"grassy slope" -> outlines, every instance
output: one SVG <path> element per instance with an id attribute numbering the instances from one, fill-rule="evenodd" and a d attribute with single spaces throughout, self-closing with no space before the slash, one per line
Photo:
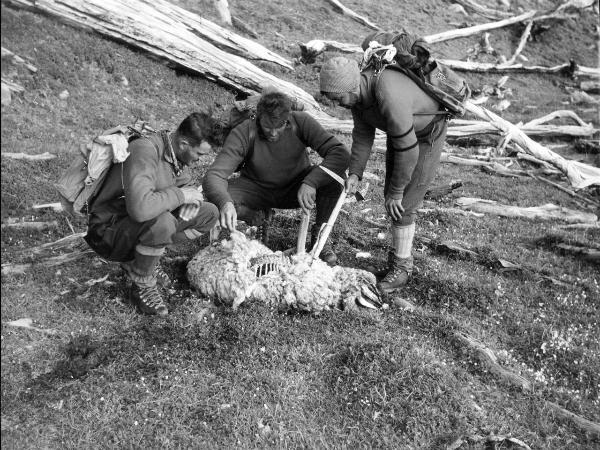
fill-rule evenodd
<path id="1" fill-rule="evenodd" d="M 448 257 L 420 244 L 416 249 L 418 273 L 402 295 L 421 308 L 412 314 L 395 307 L 381 314 L 330 313 L 314 316 L 279 313 L 254 304 L 234 313 L 216 308 L 189 292 L 182 263 L 173 262 L 168 268 L 179 282 L 171 301 L 173 313 L 163 321 L 139 316 L 123 305 L 117 269 L 94 258 L 52 269 L 38 267 L 21 276 L 2 276 L 2 445 L 9 448 L 118 447 L 330 447 L 439 448 L 460 436 L 511 434 L 535 448 L 590 448 L 597 444 L 570 423 L 555 419 L 543 401 L 551 400 L 589 419 L 600 421 L 598 313 L 600 290 L 597 269 L 576 258 L 553 251 L 550 238 L 591 244 L 599 239 L 599 232 L 561 231 L 552 223 L 488 217 L 476 218 L 428 212 L 419 219 L 419 237 L 464 242 L 492 258 L 499 257 L 534 268 L 533 275 L 502 273 L 479 261 Z M 40 70 L 34 76 L 18 67 L 13 75 L 27 90 L 2 111 L 2 151 L 55 152 L 60 159 L 38 164 L 2 159 L 2 218 L 35 215 L 38 220 L 59 220 L 59 229 L 38 233 L 2 231 L 2 263 L 32 261 L 26 249 L 71 233 L 61 214 L 31 212 L 31 204 L 55 201 L 51 185 L 79 143 L 99 130 L 140 116 L 159 127 L 170 127 L 198 107 L 230 103 L 234 95 L 198 78 L 180 74 L 122 46 L 40 16 L 2 8 L 2 46 L 30 59 Z M 328 37 L 353 43 L 368 30 L 324 6 L 315 9 L 313 2 L 231 2 L 232 8 L 260 32 L 262 43 L 291 57 L 298 55 L 295 42 Z M 434 184 L 462 179 L 464 188 L 438 204 L 451 207 L 453 195 L 477 196 L 526 207 L 550 202 L 579 209 L 567 194 L 529 179 L 515 180 L 489 176 L 471 168 L 443 165 Z M 371 226 L 360 219 L 362 208 L 372 208 L 374 218 L 382 215 L 380 186 L 372 186 L 370 200 L 341 218 L 334 234 L 343 264 L 364 267 L 381 264 L 386 250 Z M 404 2 L 401 15 L 389 0 L 375 12 L 358 0 L 344 3 L 388 29 L 403 25 L 425 34 L 443 31 L 462 16 L 448 12 L 446 2 Z M 525 50 L 532 62 L 551 65 L 564 61 L 568 52 L 589 66 L 596 65 L 590 17 L 557 26 L 556 35 L 547 33 Z M 568 96 L 559 77 L 513 76 L 509 82 L 514 94 L 513 105 L 504 116 L 511 121 L 526 120 L 563 107 Z M 458 328 L 498 351 L 501 363 L 535 381 L 535 391 L 527 395 L 500 383 L 451 337 Z M 297 225 L 294 214 L 280 217 L 273 244 L 290 248 Z M 280 74 L 313 92 L 317 85 L 317 70 L 300 66 L 295 73 Z M 3 322 L 30 316 L 38 327 L 58 330 L 55 335 L 6 327 Z M 505 29 L 494 33 L 493 44 L 507 55 L 519 36 Z M 438 47 L 443 56 L 462 58 L 476 38 Z M 211 2 L 179 2 L 213 18 Z M 383 177 L 381 156 L 373 155 L 368 170 Z M 497 77 L 470 77 L 474 87 L 493 82 Z M 356 260 L 356 248 L 371 251 L 372 259 Z M 539 279 L 541 273 L 566 282 L 566 287 Z M 88 287 L 85 282 L 108 274 L 108 281 Z M 581 109 L 581 116 L 598 121 L 592 112 Z M 71 95 L 62 101 L 57 95 L 66 88 Z M 346 233 L 363 237 L 357 241 L 346 239 Z M 555 41 L 561 35 L 563 48 Z"/>

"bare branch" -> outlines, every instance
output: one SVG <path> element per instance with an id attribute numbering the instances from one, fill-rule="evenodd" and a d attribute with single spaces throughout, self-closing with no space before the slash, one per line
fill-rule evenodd
<path id="1" fill-rule="evenodd" d="M 49 160 L 53 159 L 57 157 L 57 155 L 46 152 L 39 154 L 34 155 L 21 152 L 17 153 L 7 152 L 2 152 L 0 156 L 19 160 L 40 161 Z"/>
<path id="2" fill-rule="evenodd" d="M 352 10 L 343 5 L 339 0 L 326 0 L 336 9 L 341 12 L 341 13 L 350 17 L 354 20 L 366 26 L 375 30 L 379 30 L 381 28 L 371 22 L 366 18 L 356 13 Z"/>

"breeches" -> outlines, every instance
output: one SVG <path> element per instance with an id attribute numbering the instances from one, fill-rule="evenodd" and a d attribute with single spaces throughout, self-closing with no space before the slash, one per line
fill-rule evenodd
<path id="1" fill-rule="evenodd" d="M 425 194 L 429 187 L 434 177 L 439 166 L 440 158 L 447 131 L 447 122 L 442 119 L 428 125 L 425 130 L 427 136 L 422 136 L 423 132 L 419 133 L 419 152 L 418 161 L 409 183 L 405 188 L 402 201 L 404 212 L 400 221 L 393 221 L 394 225 L 404 226 L 409 225 L 415 222 L 417 209 L 421 207 Z M 387 195 L 393 174 L 394 160 L 394 150 L 388 137 L 387 143 L 386 162 L 386 173 L 384 189 L 384 195 Z"/>
<path id="2" fill-rule="evenodd" d="M 90 224 L 87 235 L 85 238 L 89 245 L 101 256 L 112 261 L 129 261 L 133 259 L 135 247 L 139 244 L 146 247 L 163 248 L 173 243 L 173 237 L 178 233 L 190 228 L 194 229 L 202 233 L 209 231 L 216 223 L 219 217 L 218 208 L 211 203 L 203 202 L 197 216 L 189 221 L 183 221 L 177 217 L 178 210 L 171 212 L 164 212 L 155 218 L 145 222 L 136 222 L 128 216 L 120 217 L 114 217 L 109 224 Z"/>
<path id="3" fill-rule="evenodd" d="M 285 209 L 295 209 L 300 207 L 296 196 L 305 177 L 311 170 L 315 170 L 315 166 L 308 169 L 286 186 L 279 188 L 268 188 L 261 186 L 251 179 L 242 176 L 233 180 L 229 180 L 229 192 L 234 202 L 239 219 L 244 221 L 250 225 L 259 225 L 256 221 L 262 219 L 262 214 L 256 213 L 270 208 Z M 316 223 L 320 224 L 327 220 L 343 188 L 340 184 L 333 180 L 331 182 L 317 189 L 316 194 Z"/>

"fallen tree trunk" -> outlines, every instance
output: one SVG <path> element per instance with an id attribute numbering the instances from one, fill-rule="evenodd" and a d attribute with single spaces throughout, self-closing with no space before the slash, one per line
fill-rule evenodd
<path id="1" fill-rule="evenodd" d="M 560 136 L 581 137 L 590 137 L 600 130 L 594 128 L 593 123 L 587 123 L 580 118 L 575 112 L 568 110 L 559 110 L 542 117 L 523 124 L 514 125 L 528 136 L 556 137 Z M 451 126 L 448 129 L 448 137 L 455 138 L 488 133 L 501 134 L 501 130 L 486 121 L 454 119 Z M 578 125 L 547 125 L 548 122 L 558 118 L 565 118 L 572 119 Z"/>
<path id="2" fill-rule="evenodd" d="M 548 220 L 559 220 L 571 223 L 594 223 L 598 221 L 598 217 L 592 213 L 578 211 L 562 207 L 552 204 L 548 204 L 536 207 L 521 207 L 510 205 L 501 204 L 495 201 L 477 198 L 460 197 L 456 200 L 456 204 L 462 208 L 478 212 L 506 217 L 511 217 L 535 219 Z"/>
<path id="3" fill-rule="evenodd" d="M 522 150 L 542 160 L 550 163 L 562 171 L 567 177 L 572 185 L 577 189 L 584 188 L 591 185 L 600 184 L 600 168 L 567 159 L 554 152 L 529 138 L 521 129 L 488 110 L 472 103 L 468 101 L 465 109 L 476 116 L 488 121 L 495 127 L 502 131 L 505 135 L 507 140 L 511 140 L 517 144 Z"/>
<path id="4" fill-rule="evenodd" d="M 446 59 L 439 59 L 439 61 L 453 69 L 459 71 L 463 71 L 483 73 L 537 73 L 566 74 L 576 77 L 600 77 L 600 68 L 596 68 L 580 66 L 572 62 L 570 62 L 551 67 L 541 66 L 525 66 L 520 63 L 508 63 L 498 64 Z M 362 48 L 358 45 L 329 40 L 312 40 L 308 42 L 299 44 L 302 56 L 302 61 L 307 64 L 313 63 L 318 55 L 326 51 L 335 51 L 343 53 L 356 54 L 363 54 Z"/>
<path id="5" fill-rule="evenodd" d="M 551 19 L 556 19 L 563 20 L 571 17 L 565 11 L 564 5 L 551 12 L 541 12 L 534 10 L 512 17 L 495 22 L 477 25 L 469 27 L 452 30 L 423 37 L 429 43 L 435 43 L 468 36 L 480 33 L 484 31 L 501 28 L 526 21 L 539 21 Z M 569 7 L 576 9 L 584 9 L 592 4 L 586 4 L 569 2 Z"/>
<path id="6" fill-rule="evenodd" d="M 228 73 L 228 66 L 238 66 L 240 61 L 233 59 L 229 53 L 248 59 L 272 62 L 289 69 L 293 69 L 291 62 L 251 40 L 244 38 L 197 15 L 164 0 L 149 1 L 143 0 L 98 0 L 62 2 L 51 0 L 8 0 L 8 4 L 29 9 L 59 17 L 73 25 L 93 30 L 172 60 L 183 66 L 207 75 L 212 74 L 219 78 L 231 78 L 232 87 L 239 87 L 234 73 Z M 243 64 L 244 71 L 251 70 L 248 64 Z M 191 68 L 185 64 L 188 57 L 191 61 Z"/>
<path id="7" fill-rule="evenodd" d="M 487 72 L 500 73 L 535 73 L 566 74 L 577 77 L 600 77 L 600 68 L 583 67 L 578 65 L 573 62 L 566 63 L 551 67 L 541 66 L 525 66 L 521 63 L 513 64 L 499 64 L 443 59 L 439 59 L 442 63 L 457 71 L 465 71 L 483 73 Z"/>

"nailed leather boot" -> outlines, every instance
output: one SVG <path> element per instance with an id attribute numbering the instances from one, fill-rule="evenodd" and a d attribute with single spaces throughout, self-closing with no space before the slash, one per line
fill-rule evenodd
<path id="1" fill-rule="evenodd" d="M 397 257 L 394 251 L 390 250 L 388 254 L 388 271 L 383 280 L 378 283 L 378 287 L 385 293 L 389 293 L 405 285 L 408 281 L 412 273 L 413 267 L 413 257 L 403 258 Z"/>
<path id="2" fill-rule="evenodd" d="M 337 264 L 337 256 L 333 249 L 333 248 L 330 242 L 326 242 L 319 256 L 320 259 L 332 267 Z M 315 223 L 311 231 L 311 247 L 315 246 L 318 236 L 318 231 L 320 228 L 320 224 L 318 227 Z"/>
<path id="3" fill-rule="evenodd" d="M 155 315 L 164 316 L 168 314 L 168 309 L 161 295 L 156 286 L 148 287 L 141 286 L 134 282 L 131 284 L 130 296 L 130 300 L 137 308 L 142 313 L 148 315 Z"/>

